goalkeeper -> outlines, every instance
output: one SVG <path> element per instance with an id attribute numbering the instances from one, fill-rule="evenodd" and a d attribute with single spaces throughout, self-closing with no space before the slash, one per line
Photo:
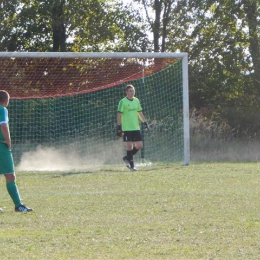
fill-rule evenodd
<path id="1" fill-rule="evenodd" d="M 133 85 L 127 85 L 125 89 L 126 95 L 127 96 L 121 99 L 118 105 L 117 118 L 117 136 L 122 137 L 123 135 L 123 140 L 126 144 L 126 149 L 127 155 L 122 158 L 128 168 L 132 171 L 136 171 L 134 164 L 133 155 L 135 155 L 139 150 L 143 148 L 143 142 L 139 122 L 139 118 L 143 122 L 145 126 L 145 130 L 148 131 L 148 125 L 144 116 L 142 112 L 142 108 L 139 99 L 135 97 L 135 89 Z"/>
<path id="2" fill-rule="evenodd" d="M 8 106 L 10 97 L 8 93 L 4 90 L 0 90 L 0 175 L 4 175 L 6 180 L 6 184 L 7 190 L 15 205 L 15 212 L 29 212 L 33 210 L 27 207 L 21 203 L 21 199 L 19 193 L 15 180 L 16 180 L 14 169 L 14 164 L 11 149 L 11 141 L 8 123 L 8 111 L 6 107 Z M 0 213 L 2 210 L 0 207 Z"/>

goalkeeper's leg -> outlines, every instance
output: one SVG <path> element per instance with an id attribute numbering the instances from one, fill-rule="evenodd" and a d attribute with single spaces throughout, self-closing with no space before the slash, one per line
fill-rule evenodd
<path id="1" fill-rule="evenodd" d="M 137 141 L 139 142 L 136 142 L 134 146 L 132 152 L 134 156 L 139 150 L 141 150 L 143 147 L 143 142 L 141 141 Z"/>
<path id="2" fill-rule="evenodd" d="M 126 165 L 129 169 L 134 168 L 133 153 L 133 142 L 131 141 L 126 141 L 126 146 L 127 154 L 124 158 L 123 156 L 123 160 L 125 161 L 125 164 L 127 160 L 129 163 L 129 167 L 126 163 Z"/>
<path id="3" fill-rule="evenodd" d="M 142 141 L 139 141 L 135 142 L 134 148 L 132 142 L 131 144 L 127 144 L 127 158 L 129 162 L 131 168 L 133 169 L 134 167 L 134 162 L 133 157 L 137 152 L 143 148 L 143 143 Z M 129 143 L 131 142 L 126 142 Z"/>
<path id="4" fill-rule="evenodd" d="M 127 150 L 127 156 L 130 166 L 130 168 L 134 168 L 133 153 L 133 151 L 131 150 Z"/>
<path id="5" fill-rule="evenodd" d="M 128 132 L 124 132 L 124 134 L 123 139 L 126 144 L 127 155 L 124 157 L 123 158 L 123 159 L 126 164 L 127 168 L 128 168 L 131 170 L 136 170 L 134 166 L 133 154 L 134 156 L 139 150 L 143 148 L 143 143 L 141 133 L 140 131 L 126 131 Z M 129 165 L 128 163 L 129 161 Z"/>

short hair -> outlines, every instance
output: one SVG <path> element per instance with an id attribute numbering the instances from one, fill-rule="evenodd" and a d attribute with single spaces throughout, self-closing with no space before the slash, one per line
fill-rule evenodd
<path id="1" fill-rule="evenodd" d="M 128 90 L 128 89 L 133 88 L 135 89 L 133 85 L 130 84 L 125 87 L 125 92 L 129 91 Z"/>
<path id="2" fill-rule="evenodd" d="M 0 90 L 0 103 L 2 103 L 6 101 L 10 96 L 8 92 L 4 90 Z"/>

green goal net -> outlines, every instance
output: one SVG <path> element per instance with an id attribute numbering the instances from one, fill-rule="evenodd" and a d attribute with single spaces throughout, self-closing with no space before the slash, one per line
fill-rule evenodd
<path id="1" fill-rule="evenodd" d="M 7 90 L 10 94 L 11 98 L 8 110 L 13 154 L 16 165 L 20 165 L 25 170 L 45 167 L 51 169 L 56 165 L 70 166 L 75 168 L 90 165 L 113 164 L 121 164 L 125 146 L 121 139 L 117 140 L 116 131 L 116 114 L 119 100 L 125 96 L 124 89 L 127 84 L 133 84 L 136 89 L 136 96 L 140 99 L 144 114 L 150 126 L 150 133 L 143 132 L 144 140 L 144 148 L 135 158 L 136 163 L 151 162 L 180 162 L 189 163 L 189 137 L 187 120 L 185 125 L 185 112 L 187 115 L 187 95 L 184 91 L 185 87 L 184 64 L 182 56 L 157 57 L 131 56 L 122 54 L 118 56 L 99 54 L 94 57 L 86 54 L 36 53 L 29 55 L 25 53 L 8 53 L 8 55 L 0 57 L 1 89 Z"/>

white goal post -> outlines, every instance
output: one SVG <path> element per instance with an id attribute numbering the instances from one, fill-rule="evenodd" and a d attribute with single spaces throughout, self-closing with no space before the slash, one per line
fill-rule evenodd
<path id="1" fill-rule="evenodd" d="M 0 52 L 0 58 L 8 58 L 12 59 L 19 58 L 82 58 L 97 58 L 101 59 L 105 58 L 112 59 L 124 58 L 149 59 L 176 59 L 181 60 L 182 72 L 182 102 L 183 124 L 183 164 L 187 166 L 190 162 L 190 143 L 189 110 L 189 97 L 188 74 L 188 54 L 180 52 L 178 53 L 155 53 L 149 52 L 145 53 L 125 52 L 121 52 L 115 53 L 111 52 L 107 53 L 98 53 L 94 52 L 90 53 L 68 52 Z"/>

